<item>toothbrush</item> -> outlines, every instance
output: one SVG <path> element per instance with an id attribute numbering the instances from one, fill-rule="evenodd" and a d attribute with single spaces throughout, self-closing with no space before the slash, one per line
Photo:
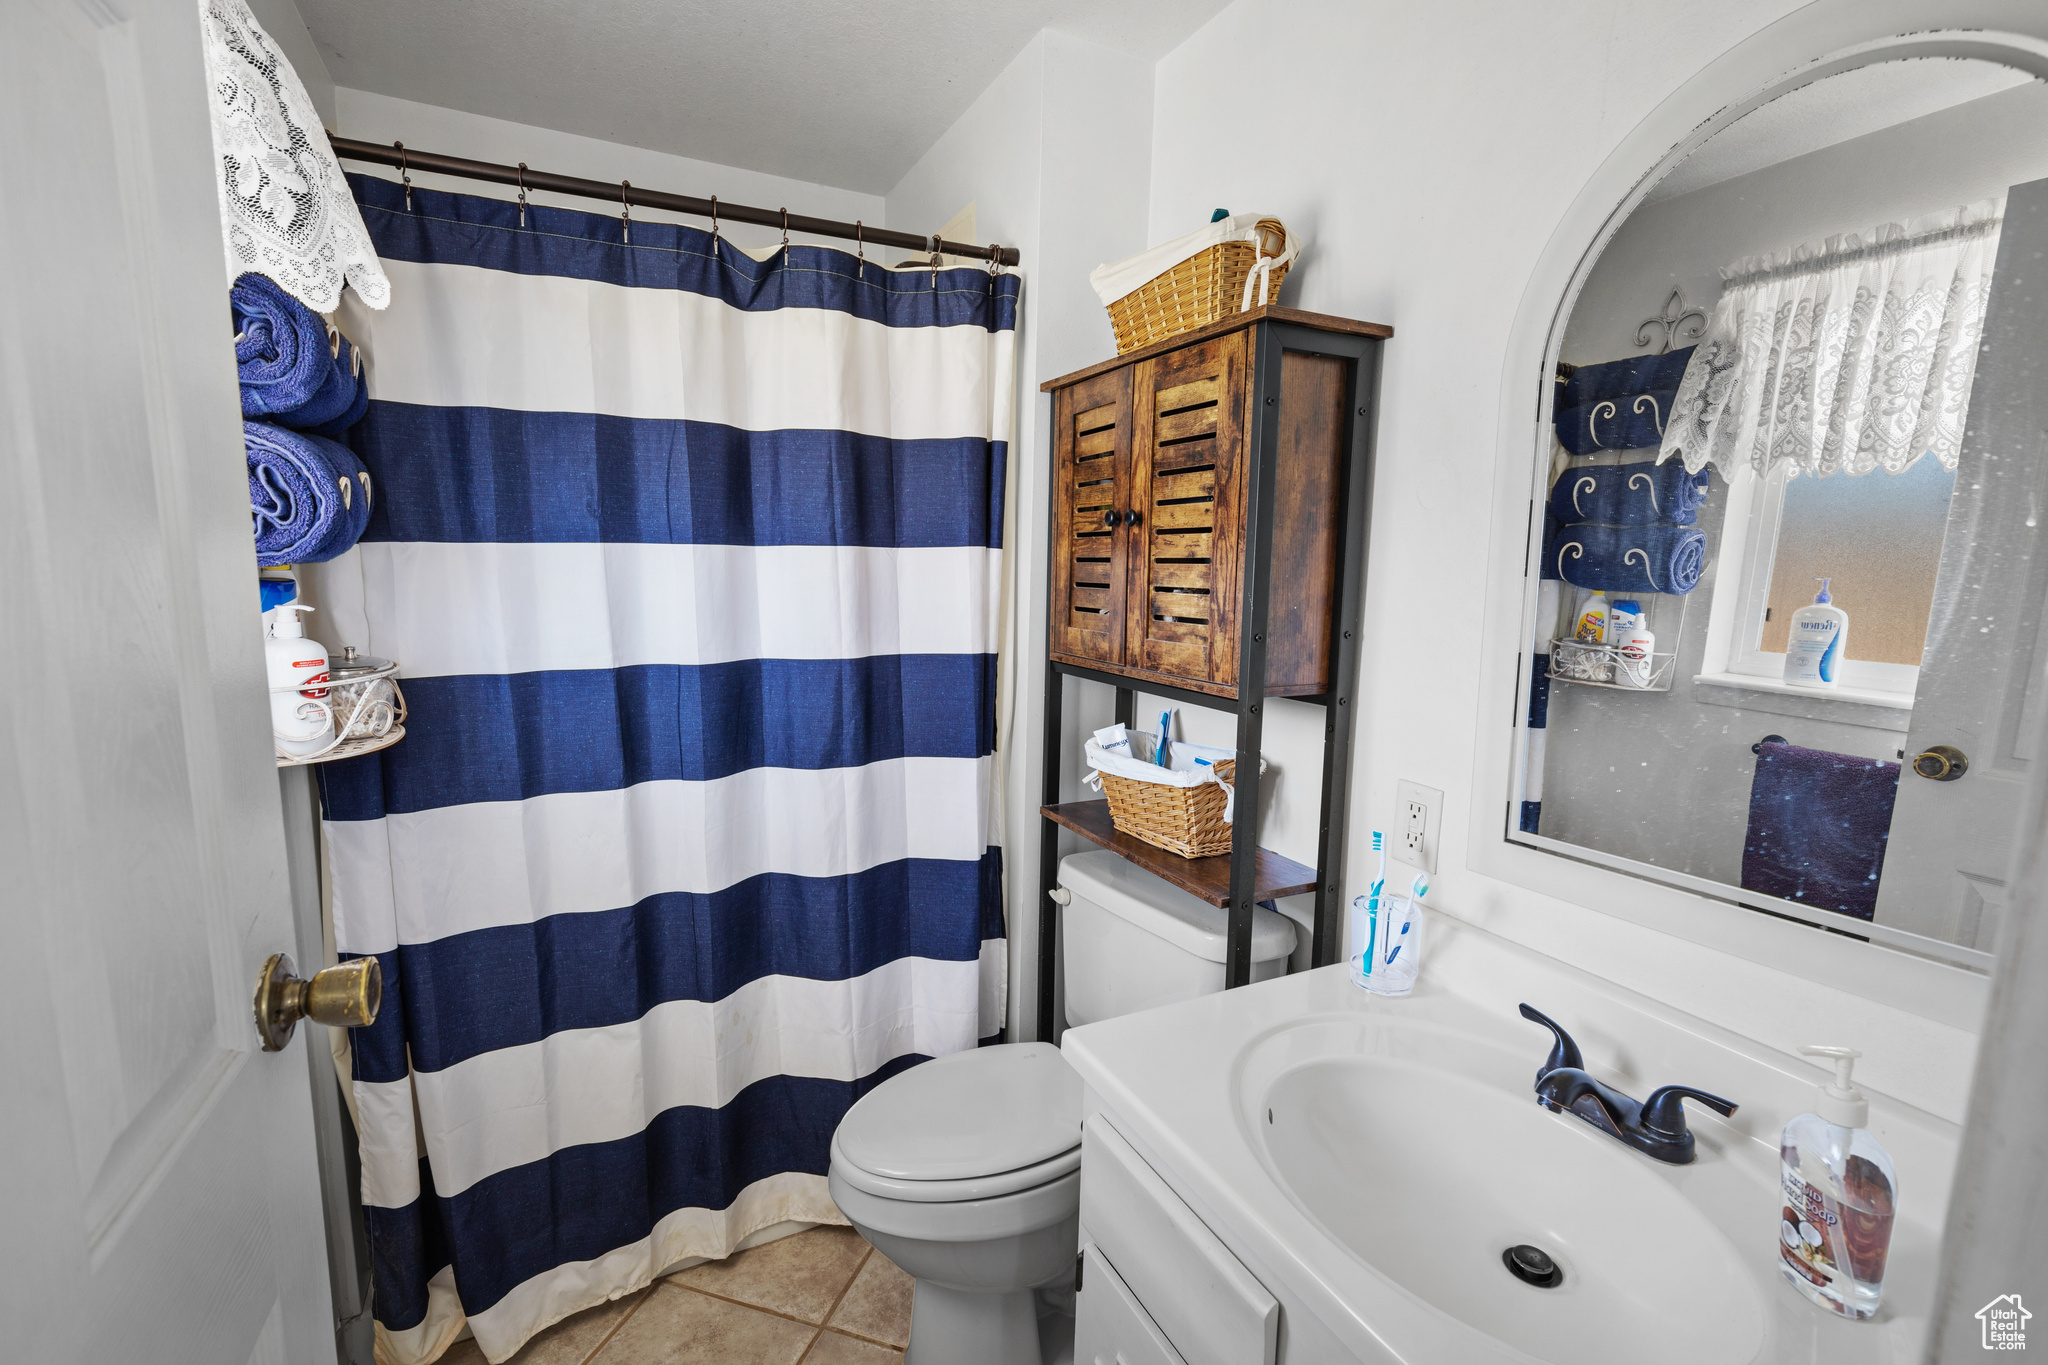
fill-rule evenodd
<path id="1" fill-rule="evenodd" d="M 1169 732 L 1172 708 L 1161 711 L 1158 740 L 1155 752 L 1155 761 L 1158 766 L 1168 767 Z"/>
<path id="2" fill-rule="evenodd" d="M 1385 879 L 1385 859 L 1384 838 L 1382 831 L 1374 830 L 1372 834 L 1373 850 L 1380 855 L 1378 873 L 1369 890 L 1368 909 L 1368 942 L 1365 953 L 1365 975 L 1371 975 L 1378 953 L 1379 907 Z"/>
<path id="3" fill-rule="evenodd" d="M 1428 892 L 1430 885 L 1426 873 L 1418 872 L 1411 885 L 1410 919 L 1403 923 L 1398 936 L 1401 941 L 1396 943 L 1386 959 L 1386 965 L 1390 967 L 1398 956 L 1412 927 L 1412 917 L 1414 906 L 1419 905 Z"/>

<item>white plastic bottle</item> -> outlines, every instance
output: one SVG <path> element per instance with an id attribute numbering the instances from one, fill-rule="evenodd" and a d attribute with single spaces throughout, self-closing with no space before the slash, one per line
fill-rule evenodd
<path id="1" fill-rule="evenodd" d="M 1858 1051 L 1837 1047 L 1805 1047 L 1803 1053 L 1829 1059 L 1837 1069 L 1833 1082 L 1822 1085 L 1814 1111 L 1797 1116 L 1784 1127 L 1781 1143 L 1782 1204 L 1779 1230 L 1780 1271 L 1786 1281 L 1816 1304 L 1854 1320 L 1872 1317 L 1881 1300 L 1889 1243 L 1898 1206 L 1898 1183 L 1891 1156 L 1867 1129 L 1869 1104 L 1849 1078 Z"/>
<path id="2" fill-rule="evenodd" d="M 264 645 L 274 737 L 277 747 L 286 754 L 307 755 L 325 748 L 333 736 L 333 722 L 328 702 L 329 660 L 323 645 L 304 636 L 301 613 L 315 608 L 290 601 L 271 610 L 272 626 Z"/>
<path id="3" fill-rule="evenodd" d="M 1628 626 L 1612 646 L 1615 657 L 1614 680 L 1618 685 L 1636 688 L 1649 688 L 1655 676 L 1654 635 L 1643 623 L 1641 614 L 1637 613 L 1634 625 Z"/>
<path id="4" fill-rule="evenodd" d="M 1831 605 L 1830 578 L 1818 578 L 1823 585 L 1814 603 L 1797 609 L 1791 616 L 1783 676 L 1785 683 L 1811 687 L 1833 687 L 1839 685 L 1841 664 L 1845 655 L 1849 621 L 1847 611 Z"/>

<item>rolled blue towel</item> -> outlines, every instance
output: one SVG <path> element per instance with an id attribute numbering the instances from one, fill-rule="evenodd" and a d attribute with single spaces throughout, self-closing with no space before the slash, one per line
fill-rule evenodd
<path id="1" fill-rule="evenodd" d="M 345 415 L 356 402 L 363 385 L 351 358 L 338 359 L 330 346 L 326 325 L 320 317 L 265 276 L 249 273 L 237 279 L 229 295 L 237 335 L 235 346 L 244 417 L 267 417 L 278 423 L 300 429 L 322 427 Z"/>
<path id="2" fill-rule="evenodd" d="M 366 375 L 356 373 L 357 355 L 356 349 L 345 336 L 340 338 L 340 352 L 337 362 L 339 371 L 350 374 L 354 397 L 348 408 L 339 416 L 321 425 L 302 428 L 312 434 L 338 440 L 364 417 L 369 402 Z"/>
<path id="3" fill-rule="evenodd" d="M 1676 396 L 1676 388 L 1641 391 L 1588 401 L 1575 406 L 1557 408 L 1554 419 L 1559 441 L 1573 455 L 1584 455 L 1606 450 L 1630 450 L 1659 446 Z"/>
<path id="4" fill-rule="evenodd" d="M 259 566 L 320 562 L 336 557 L 354 545 L 367 526 L 373 499 L 368 474 L 350 449 L 338 442 L 264 423 L 244 422 L 244 433 Z"/>
<path id="5" fill-rule="evenodd" d="M 1687 474 L 1681 462 L 1674 460 L 1660 464 L 1642 461 L 1610 466 L 1574 467 L 1561 474 L 1550 492 L 1549 514 L 1561 523 L 1596 523 L 1610 525 L 1693 525 L 1709 491 L 1709 472 L 1704 467 L 1696 474 Z"/>
<path id="6" fill-rule="evenodd" d="M 1696 528 L 1661 525 L 1617 526 L 1582 524 L 1552 525 L 1546 538 L 1543 578 L 1557 578 L 1583 589 L 1616 592 L 1687 594 L 1697 586 L 1706 562 L 1706 535 Z"/>
<path id="7" fill-rule="evenodd" d="M 1556 403 L 1560 410 L 1652 391 L 1677 389 L 1696 346 L 1658 355 L 1632 357 L 1624 360 L 1579 366 L 1567 379 Z"/>

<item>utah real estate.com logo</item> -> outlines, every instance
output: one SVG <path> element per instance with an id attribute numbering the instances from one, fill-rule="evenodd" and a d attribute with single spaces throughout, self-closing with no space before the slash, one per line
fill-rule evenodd
<path id="1" fill-rule="evenodd" d="M 1982 1345 L 1985 1350 L 2022 1351 L 2026 1349 L 2026 1324 L 2033 1314 L 2023 1306 L 2019 1294 L 2006 1294 L 1994 1299 L 1975 1314 L 1982 1325 Z"/>

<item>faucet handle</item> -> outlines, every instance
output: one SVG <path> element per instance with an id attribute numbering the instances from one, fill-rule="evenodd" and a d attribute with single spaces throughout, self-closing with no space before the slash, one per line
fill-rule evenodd
<path id="1" fill-rule="evenodd" d="M 1708 1106 L 1724 1117 L 1730 1116 L 1740 1107 L 1735 1103 L 1709 1093 L 1681 1085 L 1668 1085 L 1655 1089 L 1643 1103 L 1639 1119 L 1644 1128 L 1663 1136 L 1674 1137 L 1688 1133 L 1682 1102 L 1684 1098 L 1690 1098 Z"/>
<path id="2" fill-rule="evenodd" d="M 1519 1006 L 1521 1017 L 1542 1025 L 1551 1031 L 1555 1038 L 1551 1052 L 1536 1077 L 1538 1083 L 1551 1072 L 1560 1068 L 1583 1068 L 1583 1059 L 1576 1043 L 1562 1027 L 1542 1013 L 1525 1002 Z"/>

